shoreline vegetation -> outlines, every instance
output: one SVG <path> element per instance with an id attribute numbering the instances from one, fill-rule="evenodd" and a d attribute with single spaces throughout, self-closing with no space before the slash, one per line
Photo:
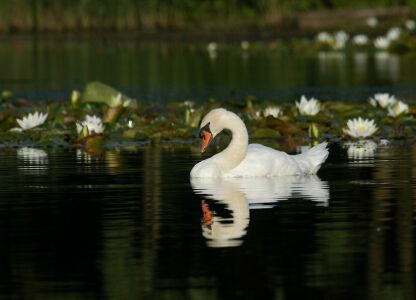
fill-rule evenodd
<path id="1" fill-rule="evenodd" d="M 258 1 L 240 0 L 227 1 L 219 0 L 210 1 L 198 0 L 157 1 L 151 0 L 135 1 L 131 0 L 119 1 L 96 1 L 92 0 L 84 1 L 79 0 L 69 2 L 64 0 L 48 1 L 17 0 L 0 2 L 0 33 L 93 31 L 151 31 L 155 32 L 170 31 L 219 30 L 225 31 L 244 30 L 312 31 L 343 27 L 347 29 L 361 28 L 365 18 L 374 17 L 384 21 L 406 19 L 416 11 L 416 1 L 386 1 L 382 0 L 368 1 L 317 0 L 313 1 L 301 0 L 297 1 L 267 0 Z"/>

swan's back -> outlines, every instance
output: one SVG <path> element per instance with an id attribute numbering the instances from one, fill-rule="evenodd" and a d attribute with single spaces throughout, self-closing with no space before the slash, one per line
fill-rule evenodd
<path id="1" fill-rule="evenodd" d="M 243 177 L 266 176 L 302 175 L 311 174 L 316 174 L 322 164 L 326 159 L 328 155 L 328 151 L 326 147 L 327 143 L 322 143 L 310 149 L 304 153 L 296 155 L 290 155 L 284 152 L 280 151 L 258 144 L 250 144 L 247 150 L 247 154 L 244 160 L 236 167 L 223 175 L 225 177 Z"/>

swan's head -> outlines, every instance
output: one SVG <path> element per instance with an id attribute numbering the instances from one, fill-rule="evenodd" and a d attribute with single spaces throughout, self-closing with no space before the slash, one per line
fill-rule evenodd
<path id="1" fill-rule="evenodd" d="M 227 115 L 228 111 L 222 108 L 218 108 L 212 110 L 205 116 L 201 122 L 199 136 L 201 139 L 201 152 L 204 152 L 216 135 L 221 132 L 224 128 L 224 122 L 223 118 Z"/>

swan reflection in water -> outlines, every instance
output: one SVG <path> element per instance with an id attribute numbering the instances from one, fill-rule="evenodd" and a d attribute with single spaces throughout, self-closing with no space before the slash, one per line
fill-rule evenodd
<path id="1" fill-rule="evenodd" d="M 322 206 L 327 206 L 329 198 L 329 190 L 327 182 L 322 181 L 316 176 L 284 176 L 286 177 L 228 178 L 191 178 L 191 186 L 195 193 L 204 195 L 206 199 L 214 200 L 217 204 L 223 204 L 231 214 L 227 217 L 216 214 L 216 211 L 211 209 L 206 200 L 202 200 L 202 210 L 203 214 L 202 225 L 202 234 L 207 240 L 208 247 L 233 247 L 241 245 L 243 241 L 242 238 L 245 234 L 249 225 L 250 215 L 250 209 L 261 209 L 274 207 L 279 201 L 297 197 L 301 197 L 313 201 Z"/>

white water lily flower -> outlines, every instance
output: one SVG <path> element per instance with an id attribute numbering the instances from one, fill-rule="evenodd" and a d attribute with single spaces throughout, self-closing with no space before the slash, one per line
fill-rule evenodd
<path id="1" fill-rule="evenodd" d="M 217 49 L 217 43 L 213 42 L 210 42 L 207 46 L 207 51 L 210 52 L 215 52 Z"/>
<path id="2" fill-rule="evenodd" d="M 131 100 L 127 100 L 123 101 L 122 98 L 122 94 L 120 93 L 118 93 L 114 100 L 113 106 L 115 107 L 119 107 L 120 106 L 124 107 L 124 108 L 129 106 L 131 102 Z"/>
<path id="3" fill-rule="evenodd" d="M 386 35 L 386 38 L 390 41 L 394 41 L 400 38 L 400 37 L 402 30 L 398 27 L 394 27 L 390 29 L 389 29 Z"/>
<path id="4" fill-rule="evenodd" d="M 37 112 L 33 113 L 29 113 L 26 117 L 25 115 L 22 119 L 16 119 L 16 120 L 20 127 L 10 129 L 12 130 L 10 131 L 15 131 L 19 132 L 37 127 L 41 125 L 45 122 L 48 115 L 47 113 L 45 114 Z"/>
<path id="5" fill-rule="evenodd" d="M 352 137 L 357 138 L 363 138 L 368 137 L 372 135 L 376 132 L 378 128 L 376 126 L 374 122 L 374 120 L 364 119 L 360 117 L 358 118 L 351 119 L 347 121 L 347 128 L 342 129 L 344 132 Z"/>
<path id="6" fill-rule="evenodd" d="M 358 34 L 353 37 L 353 43 L 358 46 L 362 46 L 367 44 L 368 42 L 368 37 L 366 35 L 362 34 Z"/>
<path id="7" fill-rule="evenodd" d="M 415 28 L 416 30 L 416 21 L 411 19 L 409 19 L 405 21 L 405 26 L 408 30 L 413 31 Z"/>
<path id="8" fill-rule="evenodd" d="M 379 37 L 377 37 L 374 41 L 374 47 L 378 50 L 387 50 L 389 48 L 390 44 L 391 41 L 387 38 L 383 36 Z"/>
<path id="9" fill-rule="evenodd" d="M 366 19 L 366 23 L 369 27 L 373 28 L 377 26 L 378 24 L 378 19 L 375 17 L 370 17 Z"/>
<path id="10" fill-rule="evenodd" d="M 282 114 L 282 112 L 280 108 L 275 106 L 270 106 L 266 108 L 265 108 L 263 112 L 264 117 L 273 116 L 271 117 L 277 118 L 281 116 Z"/>
<path id="11" fill-rule="evenodd" d="M 372 158 L 375 156 L 375 152 L 377 148 L 377 144 L 373 141 L 367 140 L 362 140 L 360 141 L 359 142 L 345 144 L 348 146 L 347 152 L 348 158 L 353 159 L 365 159 Z"/>
<path id="12" fill-rule="evenodd" d="M 333 48 L 335 50 L 339 50 L 344 49 L 347 41 L 348 41 L 349 37 L 349 35 L 344 31 L 339 31 L 334 34 L 335 43 L 334 41 Z"/>
<path id="13" fill-rule="evenodd" d="M 248 50 L 250 46 L 250 43 L 248 41 L 244 40 L 245 41 L 242 41 L 240 45 L 243 50 Z"/>
<path id="14" fill-rule="evenodd" d="M 376 93 L 374 96 L 369 99 L 370 104 L 375 107 L 379 106 L 382 108 L 386 108 L 390 106 L 395 104 L 397 101 L 396 97 L 387 93 Z"/>
<path id="15" fill-rule="evenodd" d="M 405 114 L 409 112 L 409 105 L 401 101 L 397 101 L 394 105 L 388 107 L 388 115 L 393 117 L 395 118 L 403 114 Z"/>
<path id="16" fill-rule="evenodd" d="M 320 32 L 316 37 L 317 42 L 324 44 L 329 44 L 333 42 L 333 38 L 332 35 L 327 32 Z"/>
<path id="17" fill-rule="evenodd" d="M 337 40 L 344 41 L 346 42 L 349 38 L 349 34 L 344 31 L 340 30 L 342 31 L 339 31 L 334 34 L 334 38 Z"/>
<path id="18" fill-rule="evenodd" d="M 102 122 L 101 118 L 98 117 L 94 115 L 93 116 L 87 115 L 84 121 L 76 123 L 76 128 L 79 135 L 83 131 L 84 126 L 88 129 L 88 133 L 90 134 L 97 133 L 95 134 L 100 134 L 104 132 L 104 126 Z"/>
<path id="19" fill-rule="evenodd" d="M 181 105 L 192 110 L 192 108 L 193 110 L 195 106 L 195 102 L 188 100 L 184 101 L 183 101 Z"/>
<path id="20" fill-rule="evenodd" d="M 303 94 L 299 102 L 295 102 L 300 114 L 303 115 L 315 116 L 320 110 L 320 104 L 318 100 L 314 98 L 309 99 L 309 101 Z"/>

